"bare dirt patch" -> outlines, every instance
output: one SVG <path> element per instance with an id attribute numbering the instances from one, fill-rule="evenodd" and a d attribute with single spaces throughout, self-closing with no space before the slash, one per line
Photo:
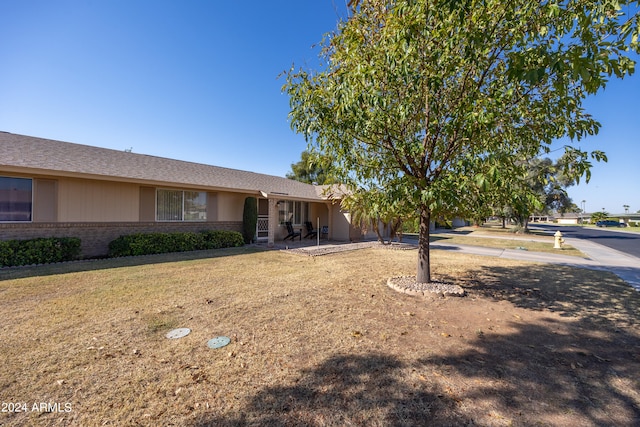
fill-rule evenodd
<path id="1" fill-rule="evenodd" d="M 388 277 L 415 274 L 415 252 L 371 248 L 317 257 L 303 257 L 285 252 L 236 249 L 204 254 L 159 256 L 0 272 L 1 348 L 0 392 L 3 402 L 69 402 L 71 411 L 0 413 L 0 425 L 171 425 L 192 426 L 281 425 L 501 425 L 628 426 L 640 424 L 640 373 L 639 294 L 615 276 L 608 273 L 434 251 L 433 268 L 437 279 L 464 287 L 466 297 L 408 296 L 386 287 Z M 231 344 L 219 350 L 208 349 L 205 343 L 219 334 L 231 337 Z M 168 340 L 164 335 L 174 327 L 189 327 L 192 332 L 182 339 Z"/>

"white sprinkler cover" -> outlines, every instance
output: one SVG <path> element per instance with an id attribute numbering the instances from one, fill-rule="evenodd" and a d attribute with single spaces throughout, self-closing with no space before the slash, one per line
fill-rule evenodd
<path id="1" fill-rule="evenodd" d="M 189 334 L 192 331 L 188 328 L 178 328 L 180 329 L 175 329 L 171 331 L 166 334 L 166 338 L 170 339 L 174 339 L 181 338 Z"/>
<path id="2" fill-rule="evenodd" d="M 223 347 L 229 344 L 230 342 L 230 338 L 225 336 L 219 336 L 217 337 L 212 339 L 208 341 L 207 346 L 212 349 L 215 349 Z"/>

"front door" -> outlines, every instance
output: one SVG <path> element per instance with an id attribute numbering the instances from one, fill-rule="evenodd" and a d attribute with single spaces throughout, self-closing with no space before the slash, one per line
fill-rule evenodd
<path id="1" fill-rule="evenodd" d="M 268 241 L 269 218 L 268 199 L 258 198 L 258 215 L 256 235 L 258 241 Z"/>

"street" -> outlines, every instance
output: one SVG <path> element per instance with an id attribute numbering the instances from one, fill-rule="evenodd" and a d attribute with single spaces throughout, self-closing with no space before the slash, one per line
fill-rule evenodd
<path id="1" fill-rule="evenodd" d="M 575 226 L 560 226 L 549 224 L 532 223 L 528 226 L 532 229 L 537 228 L 542 229 L 552 234 L 557 230 L 560 230 L 564 237 L 573 238 L 585 239 L 608 247 L 633 256 L 640 258 L 640 233 L 624 232 L 624 228 L 599 228 Z"/>

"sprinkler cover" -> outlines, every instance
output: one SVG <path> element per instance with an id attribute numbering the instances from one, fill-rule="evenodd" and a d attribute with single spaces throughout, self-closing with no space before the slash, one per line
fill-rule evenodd
<path id="1" fill-rule="evenodd" d="M 225 336 L 218 336 L 208 341 L 207 346 L 212 349 L 215 349 L 223 347 L 229 344 L 230 342 L 230 338 Z"/>
<path id="2" fill-rule="evenodd" d="M 181 338 L 189 334 L 192 331 L 188 328 L 178 328 L 180 329 L 175 329 L 171 331 L 166 334 L 166 338 L 170 339 L 174 339 Z"/>

